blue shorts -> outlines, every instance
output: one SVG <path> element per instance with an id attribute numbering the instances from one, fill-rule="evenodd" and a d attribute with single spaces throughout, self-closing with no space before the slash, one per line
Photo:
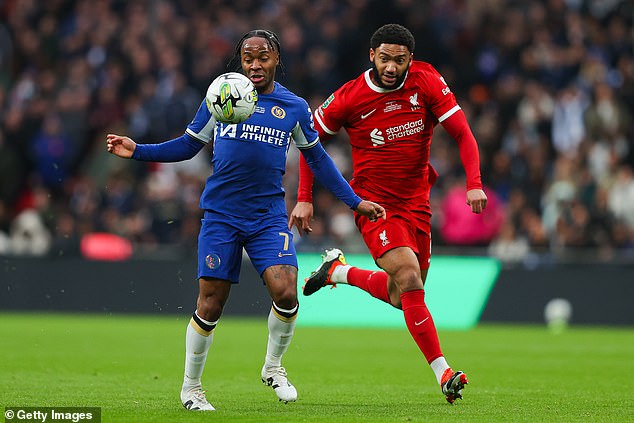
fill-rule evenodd
<path id="1" fill-rule="evenodd" d="M 267 268 L 276 265 L 289 265 L 297 267 L 297 259 L 292 233 L 288 228 L 288 219 L 286 214 L 265 215 L 248 219 L 233 217 L 211 211 L 205 211 L 198 240 L 198 277 L 209 277 L 227 280 L 233 283 L 238 283 L 240 274 L 243 252 L 245 250 L 257 272 L 261 276 Z"/>

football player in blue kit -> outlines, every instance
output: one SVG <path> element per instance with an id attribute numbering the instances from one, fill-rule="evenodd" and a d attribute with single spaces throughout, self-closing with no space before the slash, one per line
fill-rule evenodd
<path id="1" fill-rule="evenodd" d="M 261 373 L 262 382 L 273 388 L 280 401 L 288 402 L 297 400 L 297 391 L 288 379 L 281 360 L 291 341 L 298 312 L 297 287 L 297 262 L 292 233 L 289 229 L 282 179 L 285 172 L 287 153 L 292 141 L 306 159 L 316 177 L 342 201 L 355 211 L 374 220 L 385 218 L 385 210 L 378 204 L 363 200 L 357 196 L 322 147 L 313 125 L 311 112 L 307 102 L 275 81 L 276 68 L 280 63 L 280 45 L 278 37 L 270 30 L 253 30 L 244 35 L 237 45 L 232 63 L 240 63 L 243 73 L 252 81 L 258 92 L 258 103 L 254 114 L 241 124 L 226 124 L 215 121 L 203 100 L 194 118 L 181 137 L 156 144 L 137 144 L 128 137 L 112 134 L 107 134 L 107 150 L 120 157 L 144 161 L 171 162 L 186 160 L 194 156 L 208 143 L 213 142 L 212 173 L 207 180 L 200 201 L 204 214 L 198 240 L 198 265 L 199 293 L 197 305 L 186 331 L 186 354 L 184 380 L 180 396 L 184 407 L 190 410 L 215 410 L 206 398 L 201 385 L 201 377 L 214 333 L 232 285 L 239 281 L 243 247 L 263 280 L 272 299 L 272 307 L 268 317 L 268 340 L 265 360 Z"/>

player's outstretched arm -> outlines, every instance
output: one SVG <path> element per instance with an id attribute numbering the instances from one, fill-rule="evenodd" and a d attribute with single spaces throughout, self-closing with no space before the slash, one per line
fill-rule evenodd
<path id="1" fill-rule="evenodd" d="M 310 225 L 313 215 L 313 205 L 309 202 L 298 202 L 291 213 L 289 219 L 288 226 L 290 230 L 293 226 L 297 227 L 300 236 L 303 236 L 304 231 L 307 234 L 313 231 Z M 369 218 L 369 220 L 373 222 L 379 219 L 386 219 L 386 212 L 384 208 L 378 204 L 370 201 L 362 200 L 354 211 Z"/>
<path id="2" fill-rule="evenodd" d="M 375 203 L 363 199 L 356 195 L 348 183 L 343 177 L 332 160 L 327 154 L 319 142 L 315 142 L 311 147 L 300 149 L 302 155 L 306 158 L 306 162 L 309 166 L 317 179 L 342 201 L 358 213 L 374 221 L 380 218 L 385 218 L 385 211 L 383 207 Z"/>
<path id="3" fill-rule="evenodd" d="M 124 158 L 131 158 L 137 145 L 133 140 L 128 137 L 114 134 L 107 134 L 107 151 L 117 156 Z"/>
<path id="4" fill-rule="evenodd" d="M 155 144 L 137 144 L 128 137 L 111 134 L 107 134 L 107 147 L 109 152 L 118 156 L 126 158 L 131 158 L 141 161 L 164 162 L 176 162 L 186 160 L 193 157 L 204 147 L 204 143 L 186 134 L 171 140 Z"/>
<path id="5" fill-rule="evenodd" d="M 307 234 L 311 233 L 313 229 L 310 225 L 311 219 L 312 221 L 314 211 L 313 206 L 311 202 L 298 201 L 291 213 L 289 217 L 289 221 L 288 226 L 290 230 L 293 226 L 297 227 L 298 232 L 300 236 L 303 236 L 304 232 Z"/>

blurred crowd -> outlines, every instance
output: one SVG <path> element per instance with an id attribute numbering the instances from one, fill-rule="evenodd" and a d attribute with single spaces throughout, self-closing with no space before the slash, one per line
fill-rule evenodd
<path id="1" fill-rule="evenodd" d="M 157 142 L 180 136 L 193 116 L 211 80 L 224 71 L 238 39 L 251 28 L 273 29 L 281 38 L 283 68 L 277 79 L 316 108 L 338 86 L 368 68 L 369 37 L 378 26 L 395 21 L 408 27 L 416 37 L 415 59 L 431 62 L 445 78 L 465 112 L 480 145 L 483 178 L 491 205 L 482 216 L 472 216 L 464 205 L 464 175 L 455 143 L 439 126 L 433 141 L 431 161 L 441 175 L 432 192 L 434 245 L 478 246 L 507 261 L 521 260 L 531 253 L 549 253 L 591 248 L 602 258 L 634 251 L 634 54 L 633 3 L 619 0 L 448 0 L 383 2 L 376 0 L 46 0 L 0 0 L 0 254 L 78 255 L 86 234 L 108 232 L 129 241 L 137 254 L 157 255 L 170 246 L 186 255 L 194 255 L 201 212 L 197 202 L 210 169 L 208 149 L 190 161 L 173 164 L 142 163 L 110 157 L 105 150 L 106 133 L 124 133 L 140 143 Z M 365 251 L 348 209 L 320 186 L 316 186 L 314 233 L 297 241 L 300 252 L 338 245 L 355 252 Z M 344 132 L 325 146 L 346 177 L 351 177 L 350 149 Z M 291 148 L 285 180 L 288 206 L 295 205 L 298 153 Z"/>

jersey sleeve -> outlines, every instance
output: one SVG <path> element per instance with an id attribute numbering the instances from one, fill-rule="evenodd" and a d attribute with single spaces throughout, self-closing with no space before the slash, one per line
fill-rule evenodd
<path id="1" fill-rule="evenodd" d="M 347 114 L 345 105 L 347 88 L 347 83 L 327 98 L 324 102 L 314 113 L 316 123 L 316 127 L 321 137 L 322 136 L 330 136 L 334 135 L 339 131 L 346 121 Z"/>
<path id="2" fill-rule="evenodd" d="M 466 174 L 467 190 L 476 189 L 482 189 L 482 185 L 480 169 L 480 163 L 478 146 L 474 136 L 468 124 L 463 111 L 459 110 L 458 112 L 453 114 L 450 118 L 446 119 L 441 123 L 449 135 L 456 140 L 458 145 L 461 159 Z"/>
<path id="3" fill-rule="evenodd" d="M 310 108 L 305 100 L 301 99 L 301 104 L 298 116 L 298 120 L 296 125 L 292 131 L 292 137 L 298 149 L 310 148 L 319 142 L 319 136 L 314 125 L 312 113 Z"/>
<path id="4" fill-rule="evenodd" d="M 206 100 L 204 99 L 198 109 L 193 119 L 186 129 L 186 134 L 199 141 L 207 145 L 213 138 L 214 131 L 216 127 L 216 120 L 211 114 L 206 104 Z"/>
<path id="5" fill-rule="evenodd" d="M 346 117 L 344 103 L 345 105 L 345 94 L 348 84 L 346 84 L 330 95 L 314 113 L 315 125 L 320 139 L 327 139 L 337 133 L 344 124 Z M 299 174 L 298 195 L 297 200 L 300 202 L 312 202 L 312 192 L 314 181 L 314 175 L 304 156 L 300 156 Z"/>
<path id="6" fill-rule="evenodd" d="M 460 109 L 456 99 L 442 76 L 434 68 L 430 67 L 419 74 L 422 79 L 422 83 L 425 88 L 424 94 L 428 105 L 432 113 L 440 124 Z"/>

